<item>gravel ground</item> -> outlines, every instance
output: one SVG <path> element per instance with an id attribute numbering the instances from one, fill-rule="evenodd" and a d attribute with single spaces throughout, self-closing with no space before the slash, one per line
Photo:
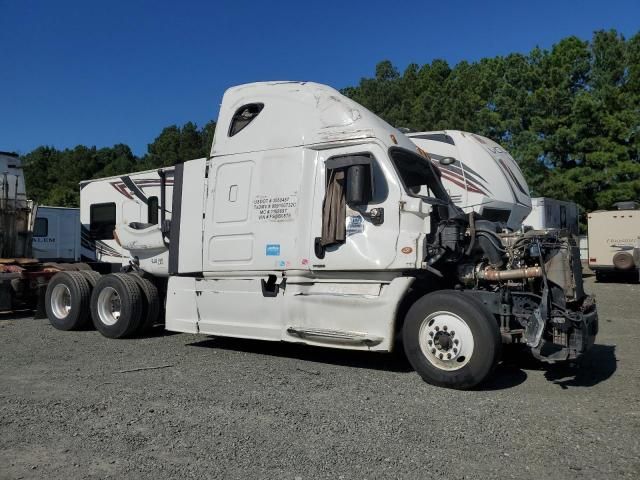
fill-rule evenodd
<path id="1" fill-rule="evenodd" d="M 640 333 L 640 285 L 594 283 L 590 278 L 587 285 L 599 300 L 601 334 L 581 367 L 544 367 L 520 355 L 508 354 L 492 381 L 481 390 L 465 392 L 440 389 L 423 383 L 404 361 L 393 356 L 179 334 L 159 334 L 143 339 L 110 341 L 94 331 L 62 332 L 51 328 L 47 321 L 28 318 L 0 318 L 0 478 L 277 478 L 288 479 L 345 478 L 640 478 Z M 151 370 L 126 371 L 144 367 L 159 367 Z"/>

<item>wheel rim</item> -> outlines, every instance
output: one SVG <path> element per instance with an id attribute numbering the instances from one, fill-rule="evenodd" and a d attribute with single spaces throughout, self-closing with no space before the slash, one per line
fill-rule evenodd
<path id="1" fill-rule="evenodd" d="M 120 318 L 121 310 L 121 305 L 120 296 L 114 288 L 110 287 L 104 287 L 101 291 L 98 297 L 97 304 L 97 309 L 99 318 L 102 323 L 108 326 L 116 324 Z"/>
<path id="2" fill-rule="evenodd" d="M 422 322 L 419 333 L 419 343 L 422 352 L 429 362 L 439 369 L 450 371 L 458 370 L 468 363 L 473 353 L 474 343 L 473 335 L 467 323 L 459 316 L 453 313 L 445 311 L 438 311 L 427 316 Z"/>
<path id="3" fill-rule="evenodd" d="M 71 296 L 69 288 L 63 284 L 58 284 L 53 288 L 51 296 L 51 309 L 56 318 L 63 320 L 68 316 L 71 309 Z"/>

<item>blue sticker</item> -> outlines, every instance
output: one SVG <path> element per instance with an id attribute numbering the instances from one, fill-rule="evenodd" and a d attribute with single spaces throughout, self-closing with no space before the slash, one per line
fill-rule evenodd
<path id="1" fill-rule="evenodd" d="M 284 268 L 286 266 L 286 262 L 283 260 L 282 259 L 279 263 L 279 267 L 282 268 Z"/>
<path id="2" fill-rule="evenodd" d="M 280 256 L 280 244 L 267 244 L 266 247 L 266 256 Z"/>

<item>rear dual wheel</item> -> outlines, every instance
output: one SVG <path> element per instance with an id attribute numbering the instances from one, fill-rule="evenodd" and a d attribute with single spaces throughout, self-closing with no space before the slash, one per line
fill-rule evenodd
<path id="1" fill-rule="evenodd" d="M 97 283 L 91 298 L 91 313 L 95 328 L 105 336 L 111 338 L 121 338 L 132 335 L 140 326 L 142 315 L 142 302 L 140 290 L 131 276 L 123 273 L 116 273 L 103 276 Z"/>
<path id="2" fill-rule="evenodd" d="M 105 336 L 111 338 L 123 338 L 143 333 L 152 327 L 159 315 L 160 308 L 158 290 L 151 281 L 136 274 L 117 273 L 104 276 L 97 282 L 91 298 L 91 313 L 96 329 Z"/>
<path id="3" fill-rule="evenodd" d="M 139 273 L 135 273 L 131 276 L 137 284 L 142 294 L 142 302 L 143 310 L 141 323 L 137 333 L 142 334 L 149 332 L 160 318 L 160 298 L 157 286 L 149 279 Z"/>
<path id="4" fill-rule="evenodd" d="M 90 318 L 89 313 L 89 303 L 91 292 L 91 286 L 83 274 L 78 271 L 64 271 L 54 275 L 48 283 L 45 298 L 45 308 L 49 321 L 54 328 L 67 331 L 80 329 L 89 325 Z"/>

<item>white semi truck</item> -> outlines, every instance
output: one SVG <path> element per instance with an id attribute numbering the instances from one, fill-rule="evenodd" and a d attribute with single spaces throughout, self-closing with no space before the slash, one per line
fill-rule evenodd
<path id="1" fill-rule="evenodd" d="M 514 233 L 493 222 L 462 211 L 451 200 L 427 156 L 403 134 L 332 88 L 309 82 L 269 82 L 232 87 L 224 94 L 210 157 L 187 161 L 170 168 L 83 183 L 81 187 L 81 221 L 97 260 L 115 272 L 103 275 L 92 271 L 60 272 L 48 283 L 45 306 L 51 324 L 61 330 L 77 329 L 91 321 L 104 336 L 117 338 L 135 335 L 159 320 L 171 331 L 289 342 L 366 351 L 392 351 L 399 337 L 409 361 L 426 382 L 446 387 L 471 388 L 487 378 L 499 360 L 502 342 L 525 343 L 536 357 L 546 361 L 576 359 L 594 343 L 598 322 L 594 300 L 584 293 L 576 245 L 561 232 Z"/>
<path id="2" fill-rule="evenodd" d="M 81 260 L 80 212 L 78 208 L 71 208 L 48 206 L 36 206 L 35 211 L 35 218 L 32 235 L 32 254 L 39 260 L 45 262 L 76 262 Z"/>
<path id="3" fill-rule="evenodd" d="M 475 212 L 487 220 L 501 222 L 508 228 L 515 230 L 520 228 L 524 219 L 533 210 L 528 185 L 517 163 L 505 149 L 490 139 L 473 133 L 455 130 L 407 133 L 408 137 L 423 151 L 427 153 L 440 173 L 442 182 L 452 201 L 466 213 Z"/>

